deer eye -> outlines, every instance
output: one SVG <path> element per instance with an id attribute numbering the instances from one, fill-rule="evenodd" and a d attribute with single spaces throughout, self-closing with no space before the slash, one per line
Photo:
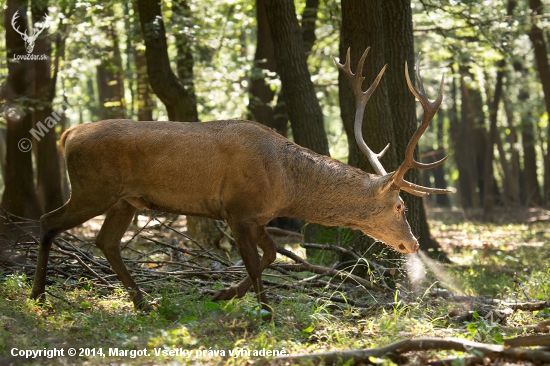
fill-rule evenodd
<path id="1" fill-rule="evenodd" d="M 399 212 L 402 210 L 402 206 L 401 204 L 397 204 L 396 207 L 396 211 Z"/>

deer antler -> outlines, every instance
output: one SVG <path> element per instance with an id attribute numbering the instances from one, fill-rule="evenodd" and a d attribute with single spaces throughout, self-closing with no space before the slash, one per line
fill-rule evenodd
<path id="1" fill-rule="evenodd" d="M 427 128 L 441 104 L 443 96 L 442 90 L 444 81 L 443 75 L 438 96 L 434 102 L 430 102 L 426 96 L 420 74 L 420 53 L 416 63 L 416 76 L 418 84 L 420 90 L 415 89 L 410 80 L 407 63 L 405 63 L 405 73 L 407 84 L 411 92 L 422 104 L 424 111 L 424 116 L 422 122 L 409 142 L 406 150 L 405 159 L 398 169 L 393 174 L 386 187 L 392 185 L 411 194 L 422 197 L 426 196 L 432 193 L 439 194 L 453 193 L 452 190 L 425 187 L 407 181 L 403 179 L 405 173 L 411 168 L 426 169 L 437 167 L 446 161 L 449 155 L 437 162 L 426 164 L 415 161 L 413 156 L 415 148 L 420 138 Z M 355 136 L 358 146 L 364 153 L 378 175 L 387 175 L 386 171 L 379 161 L 389 147 L 389 143 L 379 154 L 374 153 L 367 145 L 362 136 L 362 123 L 365 107 L 369 99 L 378 85 L 387 65 L 385 65 L 367 91 L 362 92 L 362 83 L 364 79 L 362 72 L 363 65 L 370 48 L 369 46 L 363 54 L 357 65 L 356 74 L 351 71 L 350 64 L 350 51 L 348 47 L 345 64 L 340 64 L 335 58 L 334 60 L 339 69 L 343 71 L 349 81 L 356 100 L 356 114 L 354 128 Z"/>
<path id="2" fill-rule="evenodd" d="M 404 175 L 409 169 L 414 168 L 425 170 L 436 167 L 444 163 L 450 155 L 448 155 L 439 161 L 427 164 L 421 163 L 414 160 L 414 150 L 420 138 L 426 130 L 442 102 L 443 94 L 444 74 L 442 77 L 439 92 L 437 98 L 434 102 L 430 102 L 425 93 L 423 84 L 420 75 L 420 52 L 416 64 L 416 77 L 419 89 L 418 91 L 412 84 L 409 75 L 407 62 L 405 62 L 405 74 L 407 84 L 411 92 L 421 103 L 424 110 L 424 114 L 422 122 L 413 135 L 408 144 L 405 155 L 405 159 L 393 175 L 391 180 L 388 183 L 411 194 L 422 197 L 426 196 L 432 193 L 439 194 L 444 194 L 453 193 L 452 190 L 433 188 L 421 186 L 407 181 L 403 179 Z"/>
<path id="3" fill-rule="evenodd" d="M 26 34 L 26 30 L 24 33 L 20 31 L 19 30 L 19 26 L 16 27 L 15 21 L 19 18 L 18 11 L 16 11 L 12 18 L 12 20 L 11 24 L 14 30 L 23 37 L 26 38 L 28 38 L 28 35 Z"/>
<path id="4" fill-rule="evenodd" d="M 362 134 L 362 125 L 365 106 L 377 87 L 386 69 L 387 65 L 384 66 L 368 90 L 364 92 L 362 90 L 362 83 L 365 79 L 362 75 L 362 71 L 363 65 L 370 48 L 369 46 L 363 54 L 357 65 L 355 74 L 351 71 L 350 64 L 350 50 L 348 47 L 345 64 L 341 64 L 333 58 L 339 69 L 343 71 L 349 81 L 356 100 L 356 114 L 354 126 L 355 137 L 358 145 L 365 155 L 377 174 L 386 176 L 387 172 L 379 161 L 390 146 L 389 144 L 378 154 L 374 153 L 368 146 L 364 140 Z"/>

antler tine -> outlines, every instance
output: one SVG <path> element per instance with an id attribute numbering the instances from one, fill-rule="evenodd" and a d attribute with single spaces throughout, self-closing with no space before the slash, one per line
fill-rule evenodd
<path id="1" fill-rule="evenodd" d="M 416 71 L 415 75 L 417 80 L 419 91 L 414 87 L 411 82 L 408 71 L 408 65 L 405 61 L 405 74 L 407 84 L 412 94 L 419 100 L 422 105 L 424 110 L 424 114 L 422 122 L 413 135 L 408 144 L 403 162 L 393 175 L 390 182 L 397 187 L 411 194 L 423 197 L 432 193 L 441 194 L 454 192 L 450 190 L 425 187 L 414 184 L 403 179 L 406 172 L 412 168 L 422 169 L 422 170 L 436 167 L 442 164 L 448 159 L 449 155 L 438 161 L 431 163 L 423 163 L 417 162 L 414 158 L 414 150 L 420 138 L 426 130 L 442 102 L 443 94 L 444 74 L 442 77 L 438 96 L 434 102 L 430 102 L 425 93 L 424 87 L 420 75 L 420 52 L 416 64 Z"/>
<path id="2" fill-rule="evenodd" d="M 340 64 L 334 57 L 334 61 L 338 67 L 347 77 L 355 97 L 356 105 L 356 113 L 355 117 L 354 130 L 356 141 L 360 149 L 366 156 L 376 173 L 380 175 L 386 175 L 386 171 L 379 161 L 388 149 L 389 144 L 378 154 L 374 153 L 368 146 L 364 140 L 362 134 L 362 126 L 364 111 L 366 105 L 369 99 L 376 89 L 386 69 L 387 65 L 384 66 L 370 87 L 364 93 L 362 90 L 362 83 L 365 79 L 362 75 L 363 64 L 371 47 L 368 47 L 364 52 L 357 65 L 355 74 L 351 71 L 350 52 L 350 47 L 347 51 L 345 64 Z"/>

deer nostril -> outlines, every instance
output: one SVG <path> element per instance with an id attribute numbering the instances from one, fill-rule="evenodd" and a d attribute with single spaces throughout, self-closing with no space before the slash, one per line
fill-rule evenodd
<path id="1" fill-rule="evenodd" d="M 419 249 L 419 245 L 417 242 L 414 247 L 414 249 L 415 251 Z"/>

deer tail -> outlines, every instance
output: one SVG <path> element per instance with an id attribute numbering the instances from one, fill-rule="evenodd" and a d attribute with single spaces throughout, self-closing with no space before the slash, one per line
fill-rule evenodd
<path id="1" fill-rule="evenodd" d="M 67 138 L 74 128 L 79 127 L 77 126 L 73 126 L 62 133 L 62 134 L 59 141 L 60 143 L 60 149 L 62 154 L 64 154 L 65 144 Z"/>

